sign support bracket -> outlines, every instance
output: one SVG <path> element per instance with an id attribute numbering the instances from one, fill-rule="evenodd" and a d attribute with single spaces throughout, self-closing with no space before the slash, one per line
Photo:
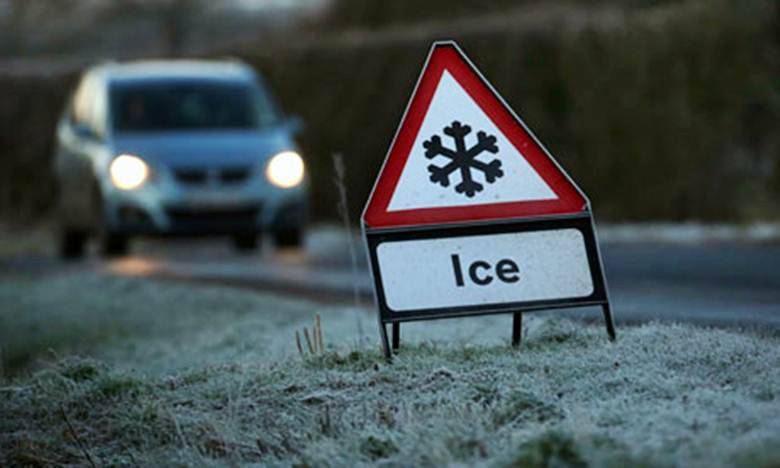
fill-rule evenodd
<path id="1" fill-rule="evenodd" d="M 616 341 L 616 334 L 615 327 L 611 311 L 611 307 L 608 301 L 602 305 L 603 313 L 607 331 L 608 336 L 611 341 Z"/>
<path id="2" fill-rule="evenodd" d="M 522 312 L 517 312 L 513 314 L 512 339 L 512 347 L 519 347 L 522 337 Z"/>

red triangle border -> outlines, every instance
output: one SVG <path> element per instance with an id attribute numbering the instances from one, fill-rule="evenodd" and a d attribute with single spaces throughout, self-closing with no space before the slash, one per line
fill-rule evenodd
<path id="1" fill-rule="evenodd" d="M 453 41 L 434 43 L 426 63 L 363 214 L 364 225 L 369 228 L 384 228 L 523 218 L 582 213 L 588 209 L 589 203 L 586 197 L 543 147 L 519 118 L 511 110 L 467 58 Z M 387 211 L 390 201 L 442 76 L 446 69 L 480 108 L 504 134 L 557 195 L 558 199 L 499 203 L 479 205 Z"/>

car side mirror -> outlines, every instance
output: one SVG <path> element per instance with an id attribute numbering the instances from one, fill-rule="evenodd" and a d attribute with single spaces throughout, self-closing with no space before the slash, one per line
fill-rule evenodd
<path id="1" fill-rule="evenodd" d="M 99 135 L 90 127 L 86 125 L 82 124 L 73 124 L 73 131 L 79 138 L 92 140 L 97 141 L 101 139 Z"/>
<path id="2" fill-rule="evenodd" d="M 289 116 L 285 121 L 284 125 L 293 135 L 297 135 L 301 133 L 305 128 L 305 124 L 302 118 L 298 116 Z"/>

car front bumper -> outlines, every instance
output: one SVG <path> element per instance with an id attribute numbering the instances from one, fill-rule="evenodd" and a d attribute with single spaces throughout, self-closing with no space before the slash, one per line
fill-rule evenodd
<path id="1" fill-rule="evenodd" d="M 301 228 L 306 223 L 308 209 L 305 184 L 288 190 L 266 185 L 247 183 L 237 187 L 210 188 L 206 187 L 192 188 L 177 186 L 170 184 L 150 184 L 134 191 L 119 191 L 112 187 L 104 193 L 104 220 L 106 229 L 112 232 L 127 234 L 168 235 L 200 235 L 243 234 Z"/>

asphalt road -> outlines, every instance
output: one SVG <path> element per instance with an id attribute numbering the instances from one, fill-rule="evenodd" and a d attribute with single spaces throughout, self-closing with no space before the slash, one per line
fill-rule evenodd
<path id="1" fill-rule="evenodd" d="M 607 243 L 601 247 L 615 315 L 618 322 L 629 323 L 653 321 L 682 321 L 714 326 L 743 327 L 780 332 L 780 244 L 720 242 L 700 244 L 644 243 Z M 321 300 L 358 301 L 365 305 L 372 301 L 372 288 L 361 245 L 354 245 L 357 261 L 352 265 L 349 251 L 343 239 L 325 236 L 312 238 L 304 251 L 276 252 L 270 247 L 263 254 L 241 258 L 222 244 L 158 245 L 141 251 L 133 257 L 103 265 L 114 274 L 140 274 L 184 280 L 230 284 L 242 287 L 274 290 Z M 563 313 L 599 318 L 598 310 L 582 310 Z"/>
<path id="2" fill-rule="evenodd" d="M 716 243 L 697 245 L 627 243 L 605 245 L 602 249 L 608 283 L 618 318 L 625 321 L 686 321 L 715 326 L 739 326 L 780 331 L 780 245 L 727 243 Z"/>
<path id="3" fill-rule="evenodd" d="M 609 242 L 601 245 L 615 317 L 618 324 L 654 321 L 679 321 L 715 326 L 748 328 L 775 334 L 780 333 L 780 243 L 713 242 L 707 243 Z M 0 262 L 0 273 L 27 269 L 46 271 L 73 268 L 90 268 L 114 275 L 151 277 L 168 280 L 219 284 L 277 292 L 320 301 L 372 304 L 372 287 L 361 245 L 354 244 L 355 262 L 351 261 L 350 249 L 345 236 L 336 230 L 316 232 L 309 236 L 306 249 L 294 251 L 276 251 L 268 244 L 260 254 L 244 255 L 234 252 L 226 242 L 219 240 L 171 241 L 142 241 L 130 256 L 113 260 L 101 260 L 95 256 L 77 264 L 65 264 L 49 256 L 16 257 Z M 599 310 L 554 312 L 596 319 L 600 318 Z"/>

